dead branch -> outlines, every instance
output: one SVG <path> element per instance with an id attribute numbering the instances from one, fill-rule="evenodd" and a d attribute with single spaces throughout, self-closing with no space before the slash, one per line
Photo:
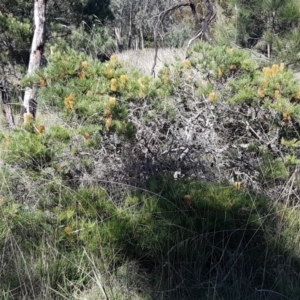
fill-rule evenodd
<path id="1" fill-rule="evenodd" d="M 207 8 L 207 13 L 204 19 L 199 19 L 196 10 L 195 4 L 190 0 L 189 2 L 181 3 L 172 6 L 164 11 L 159 15 L 159 19 L 154 29 L 154 46 L 155 50 L 154 59 L 153 65 L 151 69 L 151 74 L 155 76 L 154 71 L 156 64 L 157 60 L 158 48 L 158 35 L 160 26 L 162 25 L 165 18 L 172 13 L 177 9 L 183 7 L 188 6 L 190 7 L 195 20 L 196 24 L 201 23 L 202 25 L 202 29 L 200 30 L 201 34 L 199 34 L 199 36 L 205 36 L 208 42 L 212 42 L 212 37 L 208 26 L 210 22 L 214 19 L 214 15 L 213 8 L 209 0 L 204 0 L 204 4 L 205 4 Z M 198 37 L 198 34 L 195 38 L 195 39 Z"/>

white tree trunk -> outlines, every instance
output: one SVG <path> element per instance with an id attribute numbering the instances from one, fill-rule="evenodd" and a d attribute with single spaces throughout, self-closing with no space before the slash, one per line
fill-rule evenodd
<path id="1" fill-rule="evenodd" d="M 45 20 L 46 4 L 46 0 L 34 0 L 34 34 L 31 47 L 29 63 L 27 73 L 28 75 L 32 75 L 36 69 L 40 67 L 41 59 L 43 54 L 45 38 Z M 31 102 L 36 103 L 36 87 L 27 87 L 25 90 L 24 101 L 23 99 L 24 112 L 31 113 L 35 118 L 36 109 L 36 105 L 32 106 Z"/>

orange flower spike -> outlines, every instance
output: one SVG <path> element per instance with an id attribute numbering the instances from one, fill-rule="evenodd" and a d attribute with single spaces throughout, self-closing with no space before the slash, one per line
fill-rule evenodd
<path id="1" fill-rule="evenodd" d="M 185 195 L 185 197 L 184 195 L 182 199 L 185 204 L 191 205 L 192 203 L 192 199 L 190 195 Z"/>
<path id="2" fill-rule="evenodd" d="M 264 98 L 266 96 L 264 90 L 265 89 L 261 86 L 259 86 L 257 92 L 258 97 L 260 98 Z"/>
<path id="3" fill-rule="evenodd" d="M 75 100 L 74 102 L 75 96 L 74 92 L 73 94 L 72 92 L 69 96 L 64 98 L 64 102 L 67 109 L 73 109 L 75 105 Z"/>
<path id="4" fill-rule="evenodd" d="M 110 117 L 111 115 L 111 113 L 110 109 L 106 109 L 104 110 L 104 114 L 106 117 Z"/>
<path id="5" fill-rule="evenodd" d="M 85 78 L 86 77 L 86 73 L 83 71 L 82 70 L 79 74 L 79 79 L 81 80 Z"/>
<path id="6" fill-rule="evenodd" d="M 39 125 L 37 128 L 37 133 L 41 133 L 40 134 L 44 132 L 45 130 L 45 126 L 43 125 Z"/>
<path id="7" fill-rule="evenodd" d="M 64 229 L 64 233 L 67 235 L 69 235 L 72 231 L 72 229 L 68 226 L 67 225 Z"/>
<path id="8" fill-rule="evenodd" d="M 85 133 L 83 136 L 86 143 L 87 142 L 92 139 L 91 138 L 91 137 L 89 133 Z"/>
<path id="9" fill-rule="evenodd" d="M 42 77 L 40 77 L 39 82 L 41 87 L 46 87 L 47 85 L 47 84 L 46 80 Z"/>
<path id="10" fill-rule="evenodd" d="M 109 129 L 111 125 L 112 121 L 112 117 L 110 116 L 106 119 L 105 126 L 105 130 L 108 131 L 109 131 Z"/>

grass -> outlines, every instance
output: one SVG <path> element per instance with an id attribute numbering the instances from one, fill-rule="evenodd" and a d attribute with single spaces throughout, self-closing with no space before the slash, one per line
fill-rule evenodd
<path id="1" fill-rule="evenodd" d="M 154 49 L 146 49 L 142 50 L 131 50 L 116 54 L 118 59 L 125 67 L 129 69 L 133 68 L 138 69 L 144 74 L 150 75 L 154 60 Z M 162 69 L 165 63 L 171 64 L 178 60 L 183 61 L 185 58 L 185 51 L 182 49 L 171 49 L 173 48 L 168 49 L 164 48 L 158 50 L 158 55 L 157 64 L 155 69 L 157 74 L 158 70 Z"/>
<path id="2" fill-rule="evenodd" d="M 239 189 L 229 183 L 212 183 L 181 179 L 177 180 L 165 174 L 152 178 L 140 189 L 117 183 L 111 183 L 119 192 L 117 197 L 109 196 L 104 187 L 91 181 L 87 184 L 79 186 L 71 177 L 68 155 L 76 157 L 76 152 L 69 149 L 69 140 L 73 139 L 71 125 L 52 114 L 40 114 L 37 121 L 44 120 L 46 139 L 31 135 L 23 129 L 15 132 L 9 147 L 1 149 L 1 158 L 6 159 L 6 164 L 1 164 L 0 181 L 0 281 L 1 298 L 6 299 L 162 299 L 294 299 L 299 299 L 300 289 L 299 281 L 300 261 L 299 239 L 300 235 L 299 211 L 297 202 L 290 205 L 284 195 L 277 199 L 270 199 L 243 188 Z M 129 52 L 117 55 L 127 68 L 134 66 L 149 74 L 152 64 L 152 51 L 143 51 L 144 56 Z M 267 179 L 277 177 L 276 171 L 282 171 L 281 165 L 275 164 L 268 169 L 270 161 L 266 160 L 266 171 L 261 174 Z M 170 58 L 170 50 L 159 50 L 161 65 Z M 59 150 L 48 153 L 52 142 L 58 143 L 67 154 L 63 156 Z M 293 189 L 294 182 L 286 182 L 285 190 Z M 75 147 L 80 147 L 84 143 L 82 135 Z M 21 137 L 28 137 L 26 143 Z M 178 56 L 183 59 L 180 50 Z M 4 130 L 5 135 L 11 134 Z"/>
<path id="3" fill-rule="evenodd" d="M 263 196 L 243 191 L 238 191 L 235 187 L 225 184 L 213 184 L 186 180 L 174 181 L 167 177 L 159 177 L 151 180 L 145 190 L 127 191 L 124 203 L 116 202 L 96 187 L 67 192 L 63 190 L 58 195 L 61 199 L 60 205 L 49 209 L 41 208 L 28 212 L 23 205 L 7 200 L 2 203 L 0 210 L 1 216 L 0 229 L 1 263 L 2 267 L 0 285 L 3 298 L 12 299 L 198 299 L 240 299 L 278 299 L 297 299 L 300 290 L 298 285 L 300 264 L 298 256 L 299 248 L 295 239 L 299 234 L 299 227 L 295 220 L 300 218 L 295 210 L 288 210 L 283 214 L 279 207 L 275 208 Z M 182 199 L 187 193 L 192 197 L 188 203 Z"/>

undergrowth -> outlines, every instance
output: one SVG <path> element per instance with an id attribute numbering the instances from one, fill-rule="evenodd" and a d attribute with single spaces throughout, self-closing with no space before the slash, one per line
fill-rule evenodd
<path id="1" fill-rule="evenodd" d="M 297 189 L 298 184 L 299 89 L 291 71 L 279 62 L 270 66 L 258 64 L 247 51 L 223 47 L 214 47 L 204 43 L 196 44 L 188 54 L 188 59 L 164 65 L 155 79 L 124 67 L 115 56 L 103 63 L 69 49 L 63 51 L 53 48 L 46 67 L 41 69 L 33 76 L 23 80 L 23 85 L 40 85 L 39 97 L 41 105 L 57 117 L 60 122 L 44 122 L 43 117 L 31 120 L 11 132 L 4 130 L 0 137 L 1 152 L 0 195 L 0 244 L 1 252 L 0 289 L 2 299 L 250 299 L 299 299 L 299 217 Z M 281 194 L 274 196 L 279 186 Z"/>
<path id="2" fill-rule="evenodd" d="M 99 299 L 166 299 L 170 298 L 179 299 L 236 299 L 247 296 L 247 299 L 273 299 L 273 293 L 285 295 L 294 300 L 299 291 L 298 287 L 299 260 L 296 254 L 299 250 L 293 236 L 299 236 L 299 226 L 294 221 L 298 216 L 295 211 L 275 209 L 270 201 L 260 195 L 237 189 L 233 185 L 205 183 L 191 180 L 175 180 L 167 176 L 159 176 L 147 182 L 147 190 L 127 190 L 124 195 L 124 202 L 119 203 L 109 198 L 103 189 L 95 186 L 73 190 L 63 187 L 58 191 L 51 192 L 54 202 L 52 207 L 45 207 L 41 199 L 39 206 L 33 211 L 26 209 L 26 205 L 7 199 L 1 198 L 0 222 L 1 234 L 0 244 L 2 249 L 1 262 L 1 283 L 2 297 L 9 299 L 83 299 L 84 292 L 93 295 L 97 292 L 101 295 Z"/>

